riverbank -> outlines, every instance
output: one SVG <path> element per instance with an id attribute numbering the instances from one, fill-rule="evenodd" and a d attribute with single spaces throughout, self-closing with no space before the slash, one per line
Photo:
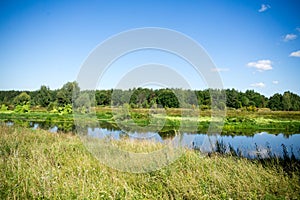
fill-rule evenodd
<path id="1" fill-rule="evenodd" d="M 157 171 L 143 174 L 134 174 L 117 171 L 100 164 L 84 147 L 78 137 L 72 134 L 49 133 L 48 131 L 26 129 L 28 128 L 0 126 L 1 172 L 0 177 L 0 199 L 31 199 L 35 198 L 56 199 L 155 199 L 229 199 L 264 199 L 281 198 L 294 199 L 299 198 L 300 191 L 299 184 L 299 174 L 294 172 L 288 175 L 284 172 L 283 168 L 275 164 L 263 165 L 258 162 L 229 156 L 225 157 L 216 155 L 211 157 L 201 157 L 196 151 L 188 150 L 177 160 L 172 164 Z M 133 151 L 141 148 L 144 150 L 157 148 L 158 143 L 134 143 L 124 140 L 121 145 Z"/>
<path id="2" fill-rule="evenodd" d="M 212 113 L 208 110 L 199 112 L 191 109 L 159 109 L 155 111 L 147 109 L 132 109 L 127 112 L 123 112 L 122 108 L 96 107 L 94 113 L 88 114 L 80 114 L 76 116 L 86 123 L 90 122 L 89 127 L 97 126 L 114 128 L 118 129 L 117 121 L 121 121 L 125 125 L 131 126 L 132 124 L 136 124 L 141 127 L 147 126 L 148 131 L 153 131 L 157 130 L 157 126 L 162 126 L 160 130 L 160 134 L 170 134 L 174 130 L 179 130 L 187 132 L 191 132 L 206 133 L 211 126 L 220 133 L 224 135 L 252 135 L 257 132 L 268 131 L 266 132 L 277 134 L 281 133 L 286 134 L 300 133 L 300 112 L 296 111 L 268 111 L 262 110 L 254 112 L 235 110 L 228 110 L 225 116 L 212 118 Z M 44 110 L 33 110 L 32 112 L 26 113 L 4 112 L 0 113 L 0 121 L 5 122 L 12 122 L 24 127 L 31 127 L 36 123 L 41 128 L 48 129 L 56 125 L 59 131 L 68 132 L 73 131 L 74 127 L 74 114 L 51 113 Z M 138 129 L 133 131 L 139 131 Z"/>

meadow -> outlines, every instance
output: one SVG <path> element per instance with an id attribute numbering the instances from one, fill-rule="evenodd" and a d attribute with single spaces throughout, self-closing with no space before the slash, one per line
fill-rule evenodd
<path id="1" fill-rule="evenodd" d="M 202 156 L 198 151 L 188 150 L 177 160 L 164 168 L 152 172 L 137 174 L 122 172 L 112 169 L 102 164 L 87 151 L 77 136 L 71 133 L 51 133 L 41 129 L 34 130 L 27 128 L 15 126 L 0 126 L 0 170 L 0 199 L 231 199 L 295 199 L 300 198 L 299 170 L 287 172 L 282 165 L 270 162 L 264 164 L 258 160 L 249 160 L 228 155 L 224 156 L 217 154 L 209 156 Z M 115 143 L 132 151 L 146 151 L 150 149 L 161 148 L 161 143 L 142 143 L 123 140 L 125 141 L 115 141 Z"/>

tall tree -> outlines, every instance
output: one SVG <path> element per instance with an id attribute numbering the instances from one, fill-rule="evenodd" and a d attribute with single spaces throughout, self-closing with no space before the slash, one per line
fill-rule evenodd
<path id="1" fill-rule="evenodd" d="M 292 106 L 291 101 L 291 94 L 288 90 L 288 92 L 284 92 L 283 96 L 282 97 L 282 101 L 283 109 L 287 111 L 288 111 L 290 110 Z"/>
<path id="2" fill-rule="evenodd" d="M 80 89 L 77 82 L 69 82 L 65 84 L 64 84 L 62 88 L 58 91 L 57 96 L 57 101 L 59 105 L 64 106 L 62 105 L 72 104 L 72 100 L 74 100 L 74 101 L 78 98 L 80 90 Z"/>
<path id="3" fill-rule="evenodd" d="M 95 93 L 95 97 L 97 105 L 101 105 L 106 106 L 110 105 L 111 101 L 111 91 L 109 90 L 97 90 Z"/>
<path id="4" fill-rule="evenodd" d="M 272 96 L 270 98 L 268 102 L 267 107 L 271 109 L 272 110 L 281 110 L 283 109 L 282 100 L 282 95 L 278 93 L 277 93 Z"/>
<path id="5" fill-rule="evenodd" d="M 40 89 L 37 92 L 37 94 L 35 98 L 36 98 L 35 102 L 41 106 L 43 107 L 47 107 L 50 103 L 52 100 L 51 89 L 50 91 L 49 87 L 42 85 Z"/>
<path id="6" fill-rule="evenodd" d="M 178 108 L 180 106 L 179 103 L 179 102 L 176 96 L 173 92 L 172 90 L 168 89 L 163 89 L 158 91 L 157 104 L 163 106 L 163 107 L 174 108 Z"/>
<path id="7" fill-rule="evenodd" d="M 242 106 L 248 106 L 249 104 L 249 100 L 246 96 L 242 96 L 241 100 Z"/>

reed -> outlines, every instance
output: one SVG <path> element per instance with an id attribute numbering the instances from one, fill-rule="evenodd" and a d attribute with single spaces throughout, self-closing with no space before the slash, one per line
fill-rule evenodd
<path id="1" fill-rule="evenodd" d="M 281 198 L 293 199 L 300 198 L 299 173 L 287 174 L 280 165 L 263 165 L 262 163 L 232 156 L 226 156 L 214 155 L 210 157 L 201 156 L 198 151 L 186 150 L 181 157 L 171 164 L 157 171 L 147 173 L 135 174 L 117 171 L 102 164 L 87 151 L 77 136 L 73 134 L 50 133 L 43 130 L 32 130 L 27 128 L 0 126 L 0 199 L 31 199 L 35 198 L 54 199 L 230 199 L 268 199 Z M 117 141 L 116 145 L 120 145 L 128 150 L 139 152 L 160 147 L 157 143 L 137 143 L 126 141 Z"/>

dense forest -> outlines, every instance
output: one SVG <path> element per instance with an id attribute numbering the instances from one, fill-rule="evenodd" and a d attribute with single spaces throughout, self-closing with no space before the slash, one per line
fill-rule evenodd
<path id="1" fill-rule="evenodd" d="M 291 92 L 287 91 L 282 94 L 277 93 L 268 98 L 252 90 L 248 90 L 244 92 L 238 91 L 234 89 L 218 90 L 214 89 L 196 90 L 170 89 L 160 89 L 136 88 L 125 90 L 118 90 L 120 89 L 110 90 L 81 91 L 76 82 L 67 82 L 62 88 L 55 90 L 50 90 L 50 88 L 46 86 L 41 86 L 39 90 L 33 91 L 0 91 L 0 102 L 1 110 L 8 110 L 25 109 L 33 106 L 46 108 L 50 111 L 59 107 L 69 106 L 73 103 L 78 106 L 86 106 L 86 99 L 94 99 L 91 101 L 89 100 L 90 106 L 121 106 L 127 103 L 133 108 L 149 108 L 154 106 L 158 107 L 179 108 L 179 107 L 192 108 L 198 106 L 202 109 L 210 109 L 212 105 L 212 99 L 215 99 L 214 95 L 224 97 L 226 94 L 226 99 L 222 98 L 217 104 L 213 104 L 222 110 L 226 106 L 227 108 L 240 109 L 244 109 L 253 111 L 259 108 L 269 108 L 275 111 L 279 110 L 290 111 L 300 111 L 300 96 Z M 74 102 L 71 101 L 75 98 Z"/>

